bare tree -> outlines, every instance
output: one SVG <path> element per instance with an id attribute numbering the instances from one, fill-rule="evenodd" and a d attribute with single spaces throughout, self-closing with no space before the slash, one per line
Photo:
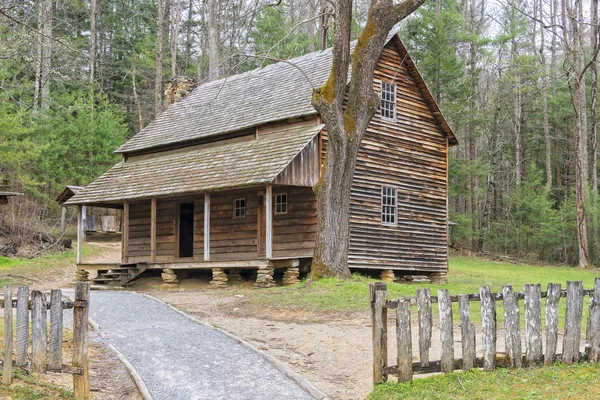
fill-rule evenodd
<path id="1" fill-rule="evenodd" d="M 97 9 L 97 0 L 90 0 L 90 29 L 89 52 L 89 82 L 92 83 L 94 82 L 95 72 L 95 66 L 96 44 L 96 31 Z"/>
<path id="2" fill-rule="evenodd" d="M 157 0 L 156 32 L 155 49 L 156 58 L 155 75 L 155 86 L 154 90 L 155 110 L 155 118 L 162 112 L 162 102 L 163 58 L 164 30 L 165 20 L 166 0 Z"/>
<path id="3" fill-rule="evenodd" d="M 549 123 L 548 106 L 548 66 L 546 61 L 545 44 L 545 30 L 543 26 L 544 15 L 542 3 L 538 6 L 540 30 L 540 63 L 542 67 L 541 93 L 543 120 L 543 126 L 545 146 L 545 160 L 546 182 L 546 187 L 549 192 L 552 188 L 552 176 L 551 139 Z"/>
<path id="4" fill-rule="evenodd" d="M 586 161 L 587 157 L 584 144 L 586 140 L 582 112 L 585 108 L 583 82 L 585 74 L 584 55 L 581 39 L 582 22 L 579 18 L 579 11 L 581 0 L 562 0 L 562 17 L 563 43 L 567 64 L 568 80 L 573 110 L 573 131 L 575 142 L 576 188 L 577 229 L 579 253 L 579 266 L 584 269 L 590 266 L 586 216 L 585 193 L 587 180 Z"/>
<path id="5" fill-rule="evenodd" d="M 38 63 L 36 67 L 36 93 L 39 97 L 39 103 L 42 109 L 48 109 L 50 97 L 50 78 L 52 63 L 53 41 L 53 0 L 39 0 L 38 15 L 38 32 L 37 36 L 38 52 Z"/>
<path id="6" fill-rule="evenodd" d="M 209 75 L 208 78 L 209 81 L 217 80 L 219 77 L 219 23 L 219 0 L 206 0 L 208 8 L 207 13 L 208 46 Z"/>
<path id="7" fill-rule="evenodd" d="M 171 68 L 171 78 L 177 76 L 177 63 L 178 41 L 181 22 L 181 9 L 180 0 L 174 0 L 171 2 L 172 10 L 171 14 L 172 16 L 172 24 L 170 42 Z"/>
<path id="8" fill-rule="evenodd" d="M 350 41 L 352 21 L 352 0 L 336 0 L 333 5 L 335 14 L 332 70 L 328 80 L 324 86 L 314 91 L 312 103 L 321 116 L 326 125 L 328 140 L 327 152 L 320 181 L 315 187 L 318 204 L 317 235 L 311 275 L 314 279 L 329 275 L 349 277 L 348 254 L 350 236 L 349 217 L 350 193 L 359 147 L 369 124 L 379 105 L 379 98 L 373 88 L 373 77 L 378 58 L 385 44 L 389 32 L 395 24 L 404 19 L 421 5 L 425 0 L 405 0 L 397 4 L 390 0 L 372 0 L 366 24 L 352 55 L 350 51 Z M 348 86 L 348 75 L 351 57 L 352 61 L 351 79 Z M 347 93 L 348 103 L 344 104 Z"/>

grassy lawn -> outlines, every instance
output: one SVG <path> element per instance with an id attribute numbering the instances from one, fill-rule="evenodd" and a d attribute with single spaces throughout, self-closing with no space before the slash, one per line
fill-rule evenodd
<path id="1" fill-rule="evenodd" d="M 4 398 L 16 400 L 53 400 L 60 399 L 67 400 L 74 399 L 74 396 L 72 392 L 55 385 L 45 382 L 33 376 L 28 375 L 16 369 L 15 372 L 15 377 L 11 386 L 0 386 L 0 398 L 4 399 Z"/>
<path id="2" fill-rule="evenodd" d="M 493 372 L 484 372 L 475 370 L 465 373 L 459 372 L 420 379 L 407 383 L 388 383 L 377 386 L 369 399 L 374 400 L 413 399 L 492 399 L 497 400 L 508 399 L 512 400 L 523 399 L 600 399 L 600 364 L 581 364 L 567 367 L 559 365 L 534 369 L 511 370 L 499 369 Z"/>
<path id="3" fill-rule="evenodd" d="M 70 249 L 64 252 L 45 255 L 41 257 L 32 259 L 22 258 L 11 258 L 0 256 L 0 286 L 9 285 L 27 285 L 40 280 L 47 280 L 52 278 L 66 269 L 74 265 L 76 257 L 74 249 Z M 92 256 L 103 251 L 103 248 L 86 242 L 83 247 L 83 256 Z"/>
<path id="4" fill-rule="evenodd" d="M 467 257 L 452 257 L 450 261 L 450 270 L 447 283 L 439 285 L 428 283 L 409 284 L 405 283 L 388 283 L 388 299 L 415 295 L 418 288 L 430 288 L 434 296 L 437 289 L 447 289 L 452 294 L 479 293 L 480 286 L 489 285 L 493 292 L 501 291 L 503 285 L 513 285 L 514 291 L 522 291 L 525 283 L 540 283 L 545 291 L 548 283 L 561 283 L 565 289 L 567 280 L 582 280 L 585 288 L 593 288 L 594 277 L 600 276 L 600 270 L 584 270 L 574 267 L 541 266 L 521 265 Z M 248 302 L 290 308 L 330 312 L 360 311 L 369 309 L 368 285 L 376 280 L 355 275 L 351 281 L 347 282 L 332 278 L 322 280 L 306 285 L 301 284 L 294 287 L 269 289 L 251 292 L 248 296 Z M 472 311 L 477 319 L 478 307 L 472 307 Z"/>

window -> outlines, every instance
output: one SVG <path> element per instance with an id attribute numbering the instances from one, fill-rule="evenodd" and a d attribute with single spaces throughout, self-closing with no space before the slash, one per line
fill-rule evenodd
<path id="1" fill-rule="evenodd" d="M 382 186 L 382 193 L 381 202 L 382 206 L 381 211 L 381 221 L 383 225 L 396 225 L 397 213 L 397 192 L 396 188 L 387 186 Z"/>
<path id="2" fill-rule="evenodd" d="M 287 204 L 287 194 L 276 194 L 275 199 L 275 214 L 286 214 L 288 209 Z"/>
<path id="3" fill-rule="evenodd" d="M 237 199 L 235 200 L 234 209 L 234 218 L 245 218 L 246 214 L 246 200 L 247 199 L 243 198 L 241 199 Z"/>
<path id="4" fill-rule="evenodd" d="M 386 81 L 381 81 L 381 114 L 383 118 L 388 119 L 395 120 L 396 98 L 396 88 L 394 84 Z"/>

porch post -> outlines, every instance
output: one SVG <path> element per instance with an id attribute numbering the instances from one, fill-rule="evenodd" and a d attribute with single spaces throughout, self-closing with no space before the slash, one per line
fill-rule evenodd
<path id="1" fill-rule="evenodd" d="M 61 214 L 61 235 L 64 235 L 66 228 L 66 218 L 67 210 L 66 206 L 63 205 L 62 207 Z"/>
<path id="2" fill-rule="evenodd" d="M 79 205 L 78 204 L 77 225 L 77 264 L 80 264 L 82 261 L 82 247 L 84 238 L 83 235 L 84 228 L 83 225 L 83 206 Z"/>
<path id="3" fill-rule="evenodd" d="M 157 198 L 152 198 L 151 201 L 151 258 L 151 262 L 156 262 L 156 232 L 157 202 Z"/>
<path id="4" fill-rule="evenodd" d="M 126 199 L 123 204 L 122 221 L 122 263 L 128 263 L 128 253 L 129 231 L 129 203 Z"/>
<path id="5" fill-rule="evenodd" d="M 265 232 L 266 236 L 265 241 L 265 251 L 267 259 L 271 259 L 273 255 L 272 244 L 272 233 L 273 217 L 272 194 L 272 185 L 266 185 L 265 202 L 265 217 L 266 227 Z"/>
<path id="6" fill-rule="evenodd" d="M 210 193 L 206 192 L 204 200 L 204 261 L 210 261 L 210 209 L 211 209 L 210 205 L 210 201 L 211 197 Z"/>
<path id="7" fill-rule="evenodd" d="M 87 228 L 87 208 L 86 206 L 82 206 L 82 227 L 83 225 L 82 232 L 82 236 L 84 242 L 85 240 Z"/>

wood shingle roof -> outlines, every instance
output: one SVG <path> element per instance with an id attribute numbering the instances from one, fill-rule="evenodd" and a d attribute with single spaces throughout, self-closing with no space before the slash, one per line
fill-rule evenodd
<path id="1" fill-rule="evenodd" d="M 284 130 L 253 140 L 226 143 L 216 146 L 184 150 L 135 159 L 119 163 L 67 201 L 65 205 L 82 204 L 97 204 L 164 196 L 230 189 L 271 183 L 285 168 L 321 131 L 323 125 L 311 126 Z"/>

